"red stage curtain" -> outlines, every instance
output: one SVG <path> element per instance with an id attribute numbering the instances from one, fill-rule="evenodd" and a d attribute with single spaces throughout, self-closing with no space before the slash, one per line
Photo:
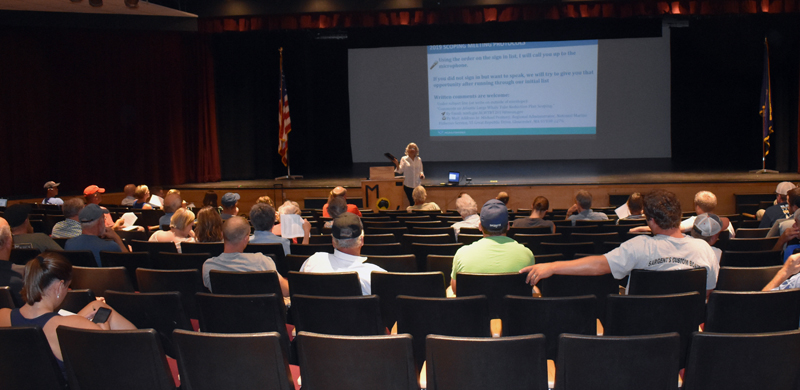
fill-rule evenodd
<path id="1" fill-rule="evenodd" d="M 204 37 L 197 33 L 42 29 L 8 29 L 0 31 L 0 136 L 0 162 L 3 172 L 0 176 L 0 195 L 41 195 L 44 182 L 51 180 L 62 182 L 61 193 L 80 193 L 85 186 L 94 183 L 116 192 L 126 183 L 166 185 L 198 181 L 218 181 L 221 177 L 217 143 L 212 60 Z"/>
<path id="2" fill-rule="evenodd" d="M 620 18 L 650 16 L 659 16 L 663 14 L 698 15 L 719 14 L 784 13 L 796 12 L 795 0 L 724 0 L 724 3 L 699 0 L 666 1 L 660 0 L 638 0 L 628 3 L 596 1 L 590 3 L 553 5 L 549 4 L 505 5 L 485 7 L 452 7 L 446 8 L 379 11 L 354 11 L 319 13 L 252 16 L 249 23 L 245 24 L 237 17 L 207 18 L 199 20 L 199 31 L 216 33 L 229 31 L 314 29 L 411 25 L 458 24 L 474 24 L 490 22 L 509 22 L 527 20 L 578 18 L 598 18 L 609 17 Z"/>

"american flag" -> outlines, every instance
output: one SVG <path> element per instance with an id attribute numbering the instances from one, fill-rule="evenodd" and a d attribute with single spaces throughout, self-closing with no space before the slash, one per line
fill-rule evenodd
<path id="1" fill-rule="evenodd" d="M 291 124 L 287 92 L 285 78 L 282 65 L 282 54 L 281 52 L 280 81 L 281 96 L 279 102 L 279 151 L 283 165 L 288 167 L 288 135 L 291 130 Z"/>
<path id="2" fill-rule="evenodd" d="M 769 153 L 770 143 L 770 136 L 773 132 L 772 104 L 769 65 L 769 52 L 768 43 L 765 37 L 764 59 L 761 98 L 761 103 L 760 114 L 762 117 L 762 128 L 763 148 L 764 152 L 762 157 L 766 157 Z"/>

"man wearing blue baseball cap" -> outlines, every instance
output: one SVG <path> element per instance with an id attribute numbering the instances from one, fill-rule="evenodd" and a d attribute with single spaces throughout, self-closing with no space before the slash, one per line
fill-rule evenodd
<path id="1" fill-rule="evenodd" d="M 234 216 L 238 215 L 239 210 L 237 206 L 241 196 L 237 193 L 230 193 L 230 192 L 223 195 L 221 199 L 221 203 L 222 207 L 221 217 L 223 220 L 227 220 Z"/>
<path id="2" fill-rule="evenodd" d="M 454 256 L 451 277 L 451 286 L 454 293 L 456 293 L 456 281 L 457 273 L 501 273 L 516 272 L 520 269 L 534 264 L 534 256 L 530 249 L 506 236 L 508 229 L 508 211 L 506 205 L 501 200 L 493 199 L 486 202 L 481 209 L 479 229 L 482 231 L 484 238 L 459 249 Z"/>

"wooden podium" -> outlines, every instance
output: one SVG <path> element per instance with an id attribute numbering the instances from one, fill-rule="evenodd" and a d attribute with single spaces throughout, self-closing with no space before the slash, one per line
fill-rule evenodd
<path id="1" fill-rule="evenodd" d="M 388 210 L 397 210 L 398 205 L 402 211 L 408 206 L 403 186 L 403 177 L 394 177 L 394 167 L 388 166 L 381 166 L 377 167 L 370 167 L 370 180 L 362 180 L 361 184 L 363 196 L 363 207 L 378 211 L 378 204 L 379 200 L 384 199 L 388 201 Z"/>

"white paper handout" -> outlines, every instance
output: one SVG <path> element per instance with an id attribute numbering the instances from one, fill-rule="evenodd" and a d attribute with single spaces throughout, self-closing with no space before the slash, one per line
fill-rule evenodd
<path id="1" fill-rule="evenodd" d="M 303 219 L 300 215 L 292 214 L 283 214 L 280 216 L 281 236 L 287 238 L 304 237 L 303 223 Z"/>
<path id="2" fill-rule="evenodd" d="M 132 212 L 127 212 L 122 215 L 121 218 L 124 221 L 123 230 L 128 231 L 137 229 L 137 226 L 134 226 L 134 223 L 137 221 L 138 217 Z"/>
<path id="3" fill-rule="evenodd" d="M 626 203 L 614 210 L 619 219 L 622 219 L 627 217 L 631 215 L 630 211 L 627 205 L 627 203 Z"/>

